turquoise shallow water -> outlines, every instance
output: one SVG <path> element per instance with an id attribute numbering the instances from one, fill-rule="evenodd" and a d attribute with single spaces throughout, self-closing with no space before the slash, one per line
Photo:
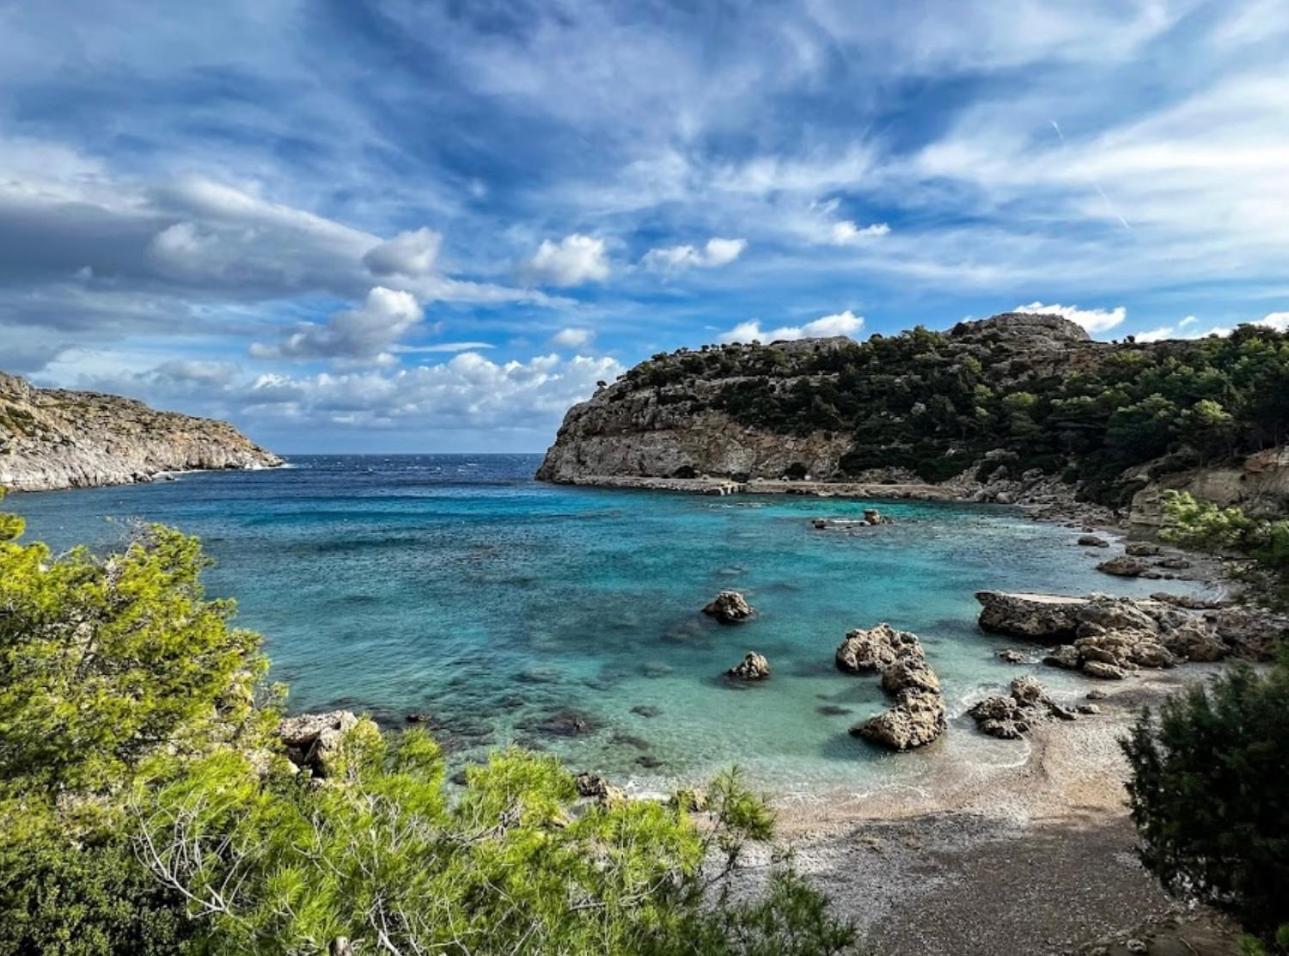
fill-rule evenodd
<path id="1" fill-rule="evenodd" d="M 575 766 L 604 769 L 643 789 L 701 777 L 734 763 L 763 785 L 804 792 L 914 782 L 946 748 L 972 761 L 1011 760 L 1016 747 L 977 736 L 961 714 L 970 701 L 1019 673 L 994 657 L 1006 643 L 977 632 L 975 591 L 984 588 L 1145 594 L 1161 585 L 1102 576 L 1068 529 L 1033 523 L 1006 509 L 915 503 L 879 504 L 897 523 L 853 535 L 815 531 L 809 518 L 858 514 L 868 502 L 757 496 L 722 498 L 547 486 L 530 481 L 537 456 L 301 457 L 279 471 L 188 475 L 172 482 L 12 497 L 5 506 L 28 517 L 29 535 L 61 548 L 85 540 L 99 547 L 121 542 L 135 519 L 164 521 L 201 536 L 218 563 L 208 578 L 210 594 L 238 598 L 241 624 L 265 633 L 275 678 L 289 682 L 293 710 L 352 707 L 399 726 L 408 712 L 433 714 L 437 734 L 460 760 L 513 740 L 559 752 Z M 831 658 L 846 629 L 885 621 L 920 634 L 956 715 L 946 740 L 926 753 L 890 756 L 846 735 L 849 725 L 886 706 L 876 680 L 837 673 Z M 698 613 L 715 592 L 728 586 L 744 591 L 760 615 L 741 627 L 720 627 Z M 750 648 L 769 656 L 774 677 L 762 686 L 736 687 L 719 676 Z M 1057 670 L 1034 668 L 1058 692 L 1076 694 L 1080 680 Z M 585 733 L 562 735 L 562 712 L 573 711 L 588 724 Z"/>

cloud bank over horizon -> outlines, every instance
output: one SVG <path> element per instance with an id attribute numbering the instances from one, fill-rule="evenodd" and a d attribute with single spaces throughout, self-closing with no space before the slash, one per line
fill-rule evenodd
<path id="1" fill-rule="evenodd" d="M 558 1 L 490 8 L 401 0 L 298 5 L 242 1 L 175 12 L 157 2 L 53 0 L 50 4 L 0 6 L 0 367 L 49 385 L 108 388 L 179 410 L 230 418 L 258 439 L 285 450 L 541 450 L 567 406 L 650 353 L 703 343 L 885 333 L 1014 310 L 1060 313 L 1099 337 L 1165 338 L 1225 334 L 1242 322 L 1289 326 L 1289 76 L 1283 68 L 1289 6 L 1264 0 L 1098 0 L 1088 3 L 1011 0 L 969 10 L 942 0 L 914 11 L 868 0 L 711 7 Z"/>

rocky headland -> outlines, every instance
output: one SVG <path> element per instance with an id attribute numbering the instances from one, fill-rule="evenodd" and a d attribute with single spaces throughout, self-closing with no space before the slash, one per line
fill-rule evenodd
<path id="1" fill-rule="evenodd" d="M 708 346 L 655 355 L 569 411 L 537 474 L 538 479 L 565 483 L 725 494 L 759 492 L 1024 504 L 1041 516 L 1094 524 L 1159 524 L 1161 495 L 1168 489 L 1189 490 L 1210 501 L 1282 513 L 1289 504 L 1289 454 L 1255 403 L 1263 386 L 1250 386 L 1250 398 L 1229 410 L 1186 385 L 1183 372 L 1232 367 L 1241 359 L 1240 342 L 1226 342 L 1219 352 L 1194 342 L 1097 342 L 1079 326 L 1057 315 L 1003 314 L 936 333 L 920 328 L 892 337 L 875 335 L 862 344 L 843 338 Z"/>
<path id="2" fill-rule="evenodd" d="M 0 485 L 14 491 L 37 491 L 149 481 L 163 474 L 182 471 L 269 468 L 284 464 L 281 458 L 251 442 L 229 423 L 155 410 L 139 401 L 101 393 L 36 388 L 21 378 L 0 373 Z"/>

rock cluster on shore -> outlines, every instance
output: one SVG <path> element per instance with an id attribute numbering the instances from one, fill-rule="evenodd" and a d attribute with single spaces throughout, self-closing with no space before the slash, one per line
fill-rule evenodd
<path id="1" fill-rule="evenodd" d="M 318 778 L 326 778 L 334 775 L 341 744 L 344 736 L 358 724 L 358 717 L 350 711 L 340 710 L 326 713 L 303 714 L 282 720 L 276 731 L 292 764 Z"/>
<path id="2" fill-rule="evenodd" d="M 253 469 L 280 466 L 283 460 L 252 442 L 231 425 L 224 422 L 153 410 L 139 401 L 98 393 L 36 388 L 20 378 L 0 373 L 0 486 L 19 491 L 37 491 L 149 481 L 164 473 L 193 470 Z"/>
<path id="3" fill-rule="evenodd" d="M 971 707 L 969 713 L 983 733 L 1003 739 L 1013 739 L 1023 736 L 1039 721 L 1051 717 L 1066 720 L 1075 719 L 1077 713 L 1053 701 L 1039 682 L 1034 677 L 1024 676 L 1012 680 L 1008 694 L 986 698 Z"/>
<path id="4" fill-rule="evenodd" d="M 1273 612 L 1218 605 L 1157 595 L 1147 599 L 1119 598 L 1096 594 L 1083 597 L 983 591 L 976 595 L 982 606 L 978 624 L 985 631 L 1026 639 L 1052 647 L 1043 663 L 1080 671 L 1092 677 L 1120 680 L 1139 668 L 1163 668 L 1187 661 L 1216 661 L 1231 656 L 1265 660 L 1289 629 L 1289 619 Z"/>
<path id="5" fill-rule="evenodd" d="M 920 642 L 914 633 L 896 630 L 885 622 L 873 628 L 850 630 L 835 653 L 837 668 L 848 673 L 878 672 L 884 689 L 895 700 L 888 710 L 851 728 L 851 734 L 898 751 L 922 746 L 936 739 L 946 728 L 946 710 L 938 679 L 929 665 Z"/>

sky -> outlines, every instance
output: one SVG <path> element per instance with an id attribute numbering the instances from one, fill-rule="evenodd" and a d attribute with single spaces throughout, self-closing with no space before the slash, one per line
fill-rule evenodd
<path id="1" fill-rule="evenodd" d="M 567 407 L 650 354 L 708 342 L 896 332 L 920 323 L 934 329 L 1008 310 L 1060 311 L 1100 338 L 1218 335 L 1245 321 L 1289 327 L 1289 6 L 1287 0 L 1043 0 L 725 3 L 348 0 L 228 0 L 207 4 L 112 0 L 0 0 L 0 368 L 40 383 L 130 394 L 162 407 L 228 419 L 279 452 L 543 451 Z"/>

